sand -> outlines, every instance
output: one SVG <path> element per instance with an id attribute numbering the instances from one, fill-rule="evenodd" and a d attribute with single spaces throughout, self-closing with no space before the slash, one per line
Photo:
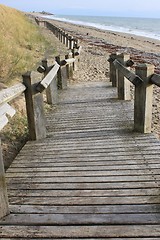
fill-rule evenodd
<path id="1" fill-rule="evenodd" d="M 133 35 L 124 33 L 120 33 L 111 31 L 107 31 L 101 30 L 91 27 L 82 26 L 65 22 L 50 20 L 46 19 L 49 21 L 58 27 L 59 27 L 80 40 L 80 44 L 83 48 L 81 55 L 81 62 L 78 71 L 74 73 L 74 78 L 72 84 L 80 82 L 101 81 L 109 81 L 109 64 L 107 60 L 110 54 L 111 53 L 116 51 L 129 53 L 135 64 L 142 63 L 147 63 L 154 64 L 155 68 L 155 73 L 160 73 L 160 41 L 158 40 Z M 154 85 L 153 106 L 153 112 L 152 116 L 153 120 L 152 126 L 152 130 L 159 139 L 160 137 L 160 88 Z"/>

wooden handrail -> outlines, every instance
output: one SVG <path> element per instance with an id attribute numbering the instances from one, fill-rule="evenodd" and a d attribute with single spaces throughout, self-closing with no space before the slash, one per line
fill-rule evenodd
<path id="1" fill-rule="evenodd" d="M 52 81 L 55 76 L 56 76 L 60 66 L 57 62 L 55 64 L 49 72 L 44 78 L 38 85 L 36 89 L 40 92 L 41 92 L 48 88 L 48 87 Z"/>
<path id="2" fill-rule="evenodd" d="M 136 86 L 137 86 L 143 82 L 143 81 L 140 77 L 129 70 L 124 66 L 123 66 L 116 58 L 113 62 L 114 65 L 116 69 L 117 69 L 121 72 L 122 72 L 125 77 L 133 84 Z"/>
<path id="3" fill-rule="evenodd" d="M 62 60 L 60 64 L 60 66 L 64 66 L 75 62 L 75 58 L 70 58 L 68 59 Z"/>
<path id="4" fill-rule="evenodd" d="M 79 46 L 77 51 L 75 52 L 75 56 L 79 56 L 82 49 L 82 46 Z"/>
<path id="5" fill-rule="evenodd" d="M 110 65 L 110 77 L 114 76 L 113 77 L 114 82 L 118 84 L 113 87 L 118 87 L 118 98 L 122 100 L 130 100 L 125 96 L 126 92 L 130 93 L 130 88 L 127 88 L 126 82 L 129 82 L 125 80 L 124 77 L 128 79 L 132 83 L 135 85 L 134 100 L 134 130 L 143 133 L 151 133 L 152 113 L 152 100 L 153 88 L 153 84 L 160 86 L 160 75 L 154 74 L 154 66 L 150 64 L 138 64 L 135 68 L 135 73 L 126 68 L 132 64 L 132 60 L 128 59 L 129 55 L 122 53 L 120 54 L 114 53 L 111 54 L 109 59 Z"/>
<path id="6" fill-rule="evenodd" d="M 8 102 L 12 100 L 20 95 L 26 90 L 26 86 L 24 84 L 20 83 L 18 84 L 17 84 L 13 86 L 6 89 L 0 91 L 0 105 L 6 102 Z"/>
<path id="7" fill-rule="evenodd" d="M 156 74 L 152 74 L 154 75 L 150 75 L 152 76 L 149 78 L 151 83 L 156 85 L 156 86 L 160 87 L 160 75 Z"/>

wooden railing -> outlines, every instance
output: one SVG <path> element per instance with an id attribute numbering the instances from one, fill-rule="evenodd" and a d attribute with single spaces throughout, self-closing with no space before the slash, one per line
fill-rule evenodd
<path id="1" fill-rule="evenodd" d="M 43 18 L 37 18 L 36 16 L 35 20 L 36 22 L 39 26 L 48 28 L 63 44 L 65 44 L 68 49 L 73 49 L 78 47 L 79 45 L 79 40 L 74 38 L 74 37 L 70 35 L 60 28 L 54 25 L 49 22 L 42 19 Z"/>
<path id="2" fill-rule="evenodd" d="M 71 44 L 70 47 L 73 50 L 64 57 L 58 55 L 54 60 L 50 61 L 46 59 L 42 60 L 42 64 L 38 67 L 37 72 L 28 72 L 22 75 L 23 82 L 6 89 L 0 91 L 0 131 L 8 122 L 8 116 L 13 117 L 16 111 L 9 104 L 9 102 L 19 96 L 23 93 L 25 94 L 26 108 L 28 122 L 29 136 L 29 140 L 35 140 L 42 139 L 46 137 L 46 132 L 44 108 L 43 93 L 46 89 L 46 95 L 47 103 L 52 105 L 58 103 L 58 89 L 67 89 L 67 80 L 73 77 L 73 71 L 77 69 L 78 67 L 81 47 L 77 45 L 78 41 L 74 41 L 74 45 Z M 7 193 L 5 178 L 3 159 L 2 152 L 1 143 L 0 139 L 0 218 L 1 218 L 9 213 Z M 61 34 L 57 35 L 61 38 Z M 73 39 L 70 40 L 73 42 Z"/>
<path id="3" fill-rule="evenodd" d="M 131 82 L 135 86 L 134 99 L 134 130 L 138 132 L 145 133 L 151 133 L 152 113 L 152 106 L 153 84 L 154 84 L 160 87 L 160 75 L 154 74 L 154 66 L 150 64 L 140 64 L 135 66 L 135 72 L 128 70 L 134 63 L 130 58 L 129 54 L 120 53 L 122 54 L 113 53 L 108 60 L 110 64 L 110 81 L 112 82 L 112 86 L 118 88 L 118 99 L 125 100 L 131 100 L 130 88 Z"/>

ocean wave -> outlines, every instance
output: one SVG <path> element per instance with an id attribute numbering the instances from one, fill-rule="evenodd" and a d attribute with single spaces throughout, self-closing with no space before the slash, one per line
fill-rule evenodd
<path id="1" fill-rule="evenodd" d="M 160 31 L 158 34 L 156 30 L 156 28 L 154 32 L 152 20 L 150 20 L 150 24 L 148 24 L 148 30 L 145 29 L 146 27 L 145 19 L 143 19 L 144 25 L 144 31 L 143 28 L 142 19 L 140 19 L 141 21 L 136 25 L 134 27 L 132 23 L 130 27 L 130 25 L 128 22 L 128 18 L 120 18 L 121 20 L 121 27 L 119 23 L 117 25 L 118 19 L 116 16 L 114 22 L 114 17 L 110 18 L 112 19 L 111 23 L 107 24 L 103 22 L 105 22 L 105 18 L 107 19 L 107 17 L 98 17 L 94 17 L 94 22 L 90 21 L 91 17 L 84 16 L 86 17 L 81 16 L 77 16 L 77 20 L 76 21 L 76 16 L 71 16 L 73 17 L 67 16 L 69 17 L 57 16 L 43 16 L 46 18 L 75 24 L 80 25 L 97 28 L 97 29 L 111 31 L 123 33 L 133 34 L 133 35 L 145 37 L 155 39 L 160 40 Z M 81 20 L 78 19 L 81 18 Z M 150 27 L 149 25 L 150 25 L 152 26 Z M 70 19 L 73 18 L 75 19 Z M 148 18 L 147 21 L 149 20 Z"/>

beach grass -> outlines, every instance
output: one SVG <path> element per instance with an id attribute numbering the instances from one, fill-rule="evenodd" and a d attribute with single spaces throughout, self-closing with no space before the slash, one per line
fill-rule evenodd
<path id="1" fill-rule="evenodd" d="M 54 42 L 54 38 L 52 42 L 44 33 L 44 30 L 38 27 L 34 21 L 34 18 L 30 18 L 24 13 L 17 10 L 0 4 L 0 71 L 0 90 L 14 84 L 14 83 L 22 81 L 22 74 L 27 71 L 37 70 L 36 69 L 42 59 L 43 59 L 46 52 L 56 52 L 56 48 Z M 25 143 L 27 139 L 28 131 L 27 123 L 27 119 L 25 111 L 25 104 L 24 99 L 25 98 L 21 97 L 10 104 L 16 109 L 16 115 L 11 119 L 9 119 L 9 122 L 1 132 L 0 136 L 2 140 L 3 155 L 5 168 L 8 168 L 14 158 L 19 151 Z"/>
<path id="2" fill-rule="evenodd" d="M 23 13 L 15 9 L 10 8 L 0 4 L 0 49 L 1 53 L 0 56 L 0 81 L 6 84 L 11 82 L 15 78 L 21 74 L 29 69 L 33 69 L 33 65 L 37 63 L 39 57 L 48 47 L 49 43 L 44 37 L 41 33 L 38 27 L 30 21 L 28 19 Z"/>

